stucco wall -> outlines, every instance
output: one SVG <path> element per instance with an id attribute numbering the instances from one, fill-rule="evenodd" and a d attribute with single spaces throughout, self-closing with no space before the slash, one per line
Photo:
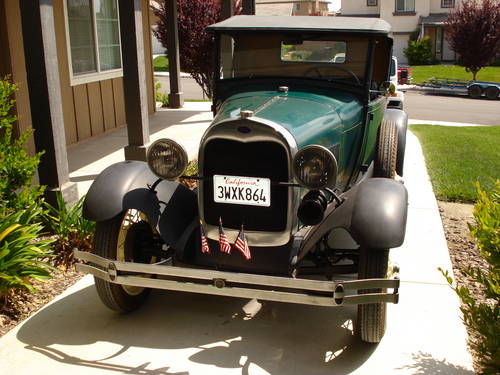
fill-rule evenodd
<path id="1" fill-rule="evenodd" d="M 346 15 L 369 14 L 380 14 L 380 8 L 381 4 L 384 0 L 377 0 L 377 6 L 367 6 L 367 0 L 342 0 L 341 5 L 341 15 Z"/>
<path id="2" fill-rule="evenodd" d="M 463 1 L 461 0 L 455 0 L 455 8 L 442 8 L 441 5 L 442 1 L 440 0 L 430 0 L 430 12 L 433 13 L 447 13 L 454 9 L 456 9 L 458 5 Z"/>

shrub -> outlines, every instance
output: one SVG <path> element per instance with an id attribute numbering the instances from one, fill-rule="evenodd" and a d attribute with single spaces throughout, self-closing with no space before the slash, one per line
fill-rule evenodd
<path id="1" fill-rule="evenodd" d="M 26 289 L 31 292 L 37 291 L 32 284 L 32 279 L 39 279 L 50 278 L 52 268 L 43 260 L 50 256 L 50 240 L 42 240 L 36 241 L 42 229 L 41 224 L 25 224 L 32 221 L 33 210 L 24 210 L 26 211 L 13 212 L 4 216 L 0 223 L 0 305 L 10 302 L 14 302 L 12 291 L 16 289 Z"/>
<path id="2" fill-rule="evenodd" d="M 477 184 L 478 199 L 474 209 L 475 224 L 469 225 L 471 235 L 476 239 L 481 256 L 487 261 L 488 266 L 486 273 L 477 267 L 469 267 L 460 271 L 480 285 L 487 301 L 478 303 L 475 297 L 468 288 L 462 285 L 452 286 L 452 280 L 447 271 L 442 272 L 462 302 L 461 310 L 463 314 L 465 324 L 481 336 L 481 340 L 471 342 L 471 346 L 482 355 L 480 362 L 485 374 L 498 374 L 500 367 L 500 244 L 500 181 L 497 180 L 495 190 L 489 194 L 481 190 L 479 184 Z"/>
<path id="3" fill-rule="evenodd" d="M 81 198 L 77 203 L 72 206 L 67 205 L 63 198 L 61 192 L 56 194 L 57 208 L 47 203 L 45 204 L 48 210 L 46 214 L 46 225 L 53 234 L 57 237 L 53 245 L 54 253 L 54 263 L 57 267 L 61 265 L 67 267 L 73 264 L 74 260 L 73 255 L 73 249 L 86 250 L 91 248 L 95 227 L 95 223 L 83 218 L 82 212 L 84 197 Z"/>
<path id="4" fill-rule="evenodd" d="M 184 174 L 186 176 L 194 176 L 198 174 L 198 162 L 195 158 L 195 160 L 191 160 L 188 164 L 188 165 Z M 194 179 L 188 179 L 180 177 L 178 181 L 186 186 L 190 189 L 192 190 L 197 187 L 197 181 Z"/>
<path id="5" fill-rule="evenodd" d="M 168 94 L 165 93 L 160 91 L 162 87 L 161 83 L 155 80 L 155 100 L 156 102 L 160 102 L 162 103 L 162 107 L 168 107 L 168 102 L 169 104 L 168 98 Z"/>
<path id="6" fill-rule="evenodd" d="M 407 59 L 410 65 L 428 65 L 432 56 L 432 43 L 430 37 L 425 37 L 420 40 L 409 40 L 408 44 L 408 48 L 404 49 L 404 54 Z"/>
<path id="7" fill-rule="evenodd" d="M 17 87 L 6 78 L 0 81 L 0 190 L 0 205 L 5 210 L 10 212 L 22 209 L 32 205 L 33 202 L 41 202 L 43 192 L 44 188 L 38 185 L 32 185 L 32 181 L 37 169 L 42 153 L 38 153 L 33 156 L 29 156 L 25 148 L 26 141 L 31 135 L 33 131 L 27 131 L 22 134 L 16 140 L 13 134 L 13 125 L 17 119 L 11 112 L 15 102 L 12 97 Z"/>

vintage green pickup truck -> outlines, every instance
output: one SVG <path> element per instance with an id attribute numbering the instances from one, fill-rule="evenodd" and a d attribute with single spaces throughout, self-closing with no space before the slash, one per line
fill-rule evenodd
<path id="1" fill-rule="evenodd" d="M 325 306 L 358 305 L 358 323 L 355 328 L 364 342 L 379 342 L 385 333 L 386 303 L 398 303 L 398 277 L 388 278 L 388 249 L 399 247 L 404 239 L 407 214 L 407 191 L 402 183 L 407 117 L 403 110 L 387 108 L 392 44 L 389 24 L 375 18 L 236 16 L 207 28 L 213 34 L 215 51 L 213 111 L 215 118 L 201 139 L 198 158 L 198 174 L 189 178 L 197 181 L 197 188 L 191 190 L 175 180 L 184 175 L 188 161 L 187 152 L 175 140 L 161 139 L 150 145 L 147 163 L 130 161 L 115 164 L 103 171 L 90 188 L 84 204 L 84 216 L 97 222 L 94 253 L 76 252 L 79 270 L 94 274 L 98 293 L 104 304 L 118 312 L 129 312 L 139 307 L 152 288 Z"/>

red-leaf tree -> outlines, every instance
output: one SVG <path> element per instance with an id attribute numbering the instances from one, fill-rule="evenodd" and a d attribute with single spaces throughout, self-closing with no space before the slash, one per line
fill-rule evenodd
<path id="1" fill-rule="evenodd" d="M 477 74 L 480 69 L 490 64 L 500 51 L 500 0 L 485 0 L 481 1 L 471 0 L 465 0 L 457 9 L 449 15 L 445 25 L 446 37 L 450 45 L 451 49 L 459 55 L 460 63 L 469 71 L 473 73 L 473 79 L 476 80 Z"/>
<path id="2" fill-rule="evenodd" d="M 220 0 L 177 0 L 178 12 L 178 26 L 180 67 L 182 71 L 189 73 L 202 88 L 207 97 L 212 98 L 213 89 L 212 84 L 213 60 L 213 40 L 212 35 L 208 34 L 204 29 L 209 25 L 218 22 L 221 18 L 221 7 Z M 157 28 L 154 32 L 155 35 L 168 52 L 169 48 L 167 41 L 167 19 L 166 2 L 171 0 L 163 0 L 157 2 L 158 6 L 152 10 L 158 18 Z M 233 10 L 236 15 L 241 12 L 241 2 L 237 0 Z"/>

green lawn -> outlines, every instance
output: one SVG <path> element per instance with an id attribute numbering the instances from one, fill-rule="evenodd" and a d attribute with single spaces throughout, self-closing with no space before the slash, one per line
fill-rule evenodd
<path id="1" fill-rule="evenodd" d="M 496 179 L 500 179 L 500 126 L 492 127 L 454 127 L 427 125 L 413 125 L 409 128 L 419 139 L 422 146 L 427 168 L 430 176 L 435 194 L 438 199 L 448 201 L 473 202 L 476 197 L 474 182 L 479 181 L 483 190 L 490 191 L 494 189 Z"/>
<path id="2" fill-rule="evenodd" d="M 165 56 L 157 56 L 157 57 L 153 59 L 153 67 L 154 71 L 160 71 L 164 72 L 168 71 L 169 63 L 168 58 Z"/>
<path id="3" fill-rule="evenodd" d="M 421 83 L 432 77 L 452 78 L 461 79 L 466 79 L 471 80 L 473 76 L 471 73 L 466 72 L 464 67 L 453 65 L 429 65 L 427 66 L 412 66 L 412 71 L 413 83 Z M 500 82 L 500 67 L 486 67 L 479 70 L 477 78 L 478 80 Z"/>

